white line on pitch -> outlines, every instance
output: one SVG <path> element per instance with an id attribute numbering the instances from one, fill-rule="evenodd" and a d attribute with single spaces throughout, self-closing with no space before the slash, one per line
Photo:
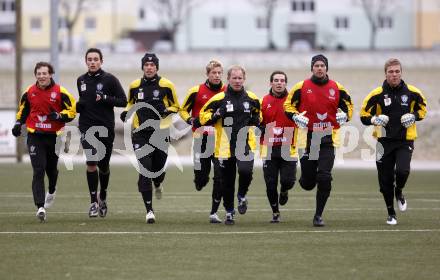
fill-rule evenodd
<path id="1" fill-rule="evenodd" d="M 399 229 L 379 230 L 381 229 L 373 230 L 342 230 L 297 230 L 275 231 L 243 231 L 211 232 L 207 231 L 189 232 L 184 232 L 180 231 L 172 232 L 157 231 L 147 232 L 133 231 L 135 232 L 121 231 L 93 232 L 85 232 L 65 231 L 61 232 L 55 231 L 43 231 L 39 232 L 35 231 L 21 231 L 0 232 L 3 235 L 38 235 L 42 234 L 61 235 L 244 235 L 267 234 L 283 234 L 306 233 L 379 233 L 388 232 L 392 233 L 423 232 L 440 232 L 440 229 Z"/>

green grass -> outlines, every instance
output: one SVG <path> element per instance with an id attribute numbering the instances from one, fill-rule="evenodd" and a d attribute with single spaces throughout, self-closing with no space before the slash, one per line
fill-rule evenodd
<path id="1" fill-rule="evenodd" d="M 438 187 L 438 172 L 413 171 L 405 191 L 409 206 L 407 213 L 398 213 L 398 226 L 391 227 L 385 224 L 386 210 L 377 186 L 377 176 L 375 170 L 336 170 L 333 190 L 324 215 L 326 227 L 318 229 L 311 226 L 315 203 L 314 199 L 315 191 L 307 192 L 296 185 L 287 205 L 282 208 L 282 224 L 272 224 L 268 222 L 271 216 L 260 168 L 255 168 L 254 178 L 249 194 L 249 211 L 243 216 L 237 216 L 236 226 L 212 225 L 208 223 L 211 186 L 197 193 L 192 184 L 192 170 L 188 167 L 182 172 L 171 168 L 166 175 L 164 199 L 154 201 L 157 223 L 152 225 L 145 224 L 145 211 L 137 187 L 137 172 L 130 166 L 112 166 L 109 200 L 109 215 L 105 218 L 88 219 L 89 200 L 84 166 L 76 166 L 72 172 L 60 167 L 59 186 L 54 207 L 48 210 L 48 221 L 42 224 L 37 221 L 30 186 L 32 171 L 30 165 L 2 164 L 0 168 L 0 279 L 258 279 L 437 279 L 440 272 L 440 191 Z"/>

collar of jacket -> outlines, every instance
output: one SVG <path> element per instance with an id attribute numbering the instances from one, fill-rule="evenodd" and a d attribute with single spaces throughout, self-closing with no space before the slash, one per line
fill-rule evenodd
<path id="1" fill-rule="evenodd" d="M 148 78 L 144 75 L 142 79 L 143 83 L 149 84 L 156 83 L 160 78 L 157 74 L 156 75 L 150 78 Z"/>
<path id="2" fill-rule="evenodd" d="M 221 81 L 219 84 L 212 84 L 208 79 L 205 81 L 205 85 L 210 89 L 213 91 L 218 91 L 222 88 L 223 84 Z"/>
<path id="3" fill-rule="evenodd" d="M 101 69 L 99 69 L 95 72 L 88 72 L 88 76 L 92 77 L 96 77 L 99 76 L 105 72 L 100 68 Z"/>
<path id="4" fill-rule="evenodd" d="M 286 88 L 280 95 L 278 95 L 274 94 L 271 88 L 269 91 L 269 93 L 270 95 L 276 98 L 281 98 L 279 99 L 284 98 L 288 93 Z"/>
<path id="5" fill-rule="evenodd" d="M 404 83 L 403 79 L 396 87 L 391 87 L 385 79 L 382 86 L 385 91 L 394 92 L 394 91 L 398 91 L 403 87 Z"/>
<path id="6" fill-rule="evenodd" d="M 245 93 L 245 91 L 244 87 L 238 91 L 234 90 L 229 84 L 227 88 L 227 93 L 228 93 L 236 95 L 240 95 L 244 93 Z"/>
<path id="7" fill-rule="evenodd" d="M 312 75 L 312 77 L 310 79 L 312 82 L 318 85 L 324 85 L 328 83 L 329 82 L 329 78 L 327 74 L 324 78 L 321 79 L 317 77 L 314 75 Z"/>

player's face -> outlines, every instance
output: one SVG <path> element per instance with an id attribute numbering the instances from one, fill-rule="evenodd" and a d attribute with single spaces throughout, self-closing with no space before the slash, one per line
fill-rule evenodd
<path id="1" fill-rule="evenodd" d="M 286 79 L 285 75 L 281 74 L 275 74 L 273 77 L 273 81 L 271 82 L 271 86 L 272 92 L 276 95 L 280 95 L 285 92 L 286 86 Z"/>
<path id="2" fill-rule="evenodd" d="M 216 67 L 212 69 L 211 70 L 207 75 L 208 77 L 208 81 L 212 84 L 217 85 L 221 83 L 222 79 L 223 71 L 222 67 Z"/>
<path id="3" fill-rule="evenodd" d="M 385 73 L 387 83 L 392 87 L 395 87 L 399 85 L 401 81 L 401 66 L 399 65 L 392 65 L 387 67 L 386 74 Z"/>
<path id="4" fill-rule="evenodd" d="M 238 69 L 233 69 L 235 70 L 232 70 L 231 74 L 228 80 L 229 85 L 231 86 L 233 90 L 238 91 L 240 91 L 243 87 L 243 85 L 245 80 L 244 75 L 242 71 Z"/>
<path id="5" fill-rule="evenodd" d="M 88 68 L 88 71 L 92 73 L 96 72 L 100 69 L 102 64 L 102 60 L 100 58 L 99 53 L 91 52 L 92 53 L 88 53 L 86 57 L 86 64 Z"/>
<path id="6" fill-rule="evenodd" d="M 157 69 L 156 65 L 152 62 L 146 62 L 143 67 L 143 69 L 145 77 L 149 78 L 153 78 L 157 73 L 158 70 Z"/>
<path id="7" fill-rule="evenodd" d="M 320 79 L 325 78 L 325 77 L 327 74 L 327 69 L 325 63 L 321 61 L 316 61 L 318 62 L 315 62 L 312 68 L 312 72 L 314 76 Z"/>
<path id="8" fill-rule="evenodd" d="M 52 74 L 49 73 L 49 69 L 47 66 L 43 66 L 39 68 L 36 71 L 35 77 L 36 77 L 38 85 L 43 88 L 49 86 L 49 85 L 51 82 Z"/>

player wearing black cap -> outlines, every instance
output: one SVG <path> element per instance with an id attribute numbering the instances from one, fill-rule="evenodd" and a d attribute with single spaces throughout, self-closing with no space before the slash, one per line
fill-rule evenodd
<path id="1" fill-rule="evenodd" d="M 155 217 L 152 202 L 152 180 L 155 187 L 155 194 L 157 199 L 161 198 L 163 189 L 161 185 L 165 177 L 165 164 L 167 159 L 169 142 L 169 129 L 172 119 L 171 114 L 179 112 L 179 104 L 176 95 L 174 84 L 166 78 L 160 77 L 157 73 L 159 69 L 159 60 L 155 54 L 147 52 L 141 60 L 141 68 L 144 74 L 142 78 L 136 80 L 131 83 L 129 89 L 129 95 L 127 107 L 121 114 L 121 120 L 125 122 L 128 117 L 133 116 L 132 129 L 132 142 L 135 153 L 139 163 L 139 170 L 138 189 L 142 196 L 147 211 L 146 218 L 147 223 L 155 223 Z"/>
<path id="2" fill-rule="evenodd" d="M 89 217 L 105 217 L 107 213 L 107 190 L 109 182 L 110 171 L 109 164 L 115 135 L 114 130 L 115 123 L 114 116 L 114 107 L 124 107 L 128 103 L 123 89 L 118 79 L 111 74 L 101 69 L 103 58 L 101 51 L 95 48 L 90 48 L 85 55 L 85 61 L 88 68 L 88 72 L 80 76 L 77 80 L 77 87 L 79 94 L 79 100 L 76 107 L 79 117 L 79 129 L 81 133 L 81 143 L 86 156 L 87 172 L 87 179 L 91 201 L 91 205 L 89 211 Z M 97 193 L 99 183 L 100 185 L 99 200 Z"/>
<path id="3" fill-rule="evenodd" d="M 322 215 L 331 190 L 332 172 L 335 156 L 335 147 L 340 145 L 339 127 L 352 118 L 353 105 L 350 96 L 343 86 L 337 82 L 329 79 L 327 74 L 328 70 L 328 60 L 323 54 L 312 57 L 311 64 L 312 77 L 296 84 L 291 90 L 284 104 L 284 108 L 287 116 L 295 122 L 298 127 L 304 129 L 299 131 L 298 139 L 302 139 L 301 132 L 307 133 L 306 139 L 306 143 L 298 143 L 298 148 L 306 148 L 300 160 L 301 168 L 301 177 L 299 181 L 302 188 L 306 190 L 313 190 L 317 184 L 316 203 L 316 208 L 313 223 L 314 226 L 324 226 Z"/>

